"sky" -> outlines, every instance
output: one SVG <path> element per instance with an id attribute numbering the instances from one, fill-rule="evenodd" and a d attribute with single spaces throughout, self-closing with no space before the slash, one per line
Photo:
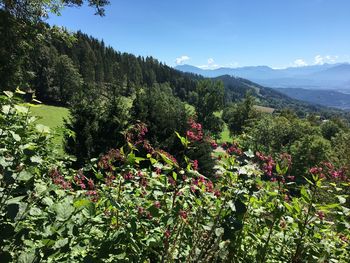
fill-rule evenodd
<path id="1" fill-rule="evenodd" d="M 63 26 L 72 31 L 79 30 L 100 39 L 117 50 L 143 56 L 152 56 L 170 66 L 188 64 L 207 69 L 212 69 L 220 67 L 235 67 L 265 65 L 275 68 L 283 68 L 293 66 L 302 66 L 329 63 L 350 62 L 350 0 L 172 0 L 110 0 L 111 4 L 106 7 L 106 15 L 102 17 L 94 15 L 94 9 L 87 6 L 77 8 L 67 7 L 62 10 L 61 16 L 51 15 L 47 22 L 53 25 Z"/>

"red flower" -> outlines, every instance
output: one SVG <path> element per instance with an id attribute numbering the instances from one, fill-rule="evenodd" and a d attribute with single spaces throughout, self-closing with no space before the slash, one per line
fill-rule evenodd
<path id="1" fill-rule="evenodd" d="M 132 180 L 133 179 L 133 175 L 130 171 L 128 172 L 123 175 L 123 176 L 125 180 Z"/>
<path id="2" fill-rule="evenodd" d="M 320 211 L 319 212 L 318 210 L 317 215 L 320 219 L 321 220 L 322 220 L 326 217 L 325 216 L 324 212 Z"/>
<path id="3" fill-rule="evenodd" d="M 187 218 L 187 212 L 183 210 L 179 210 L 181 211 L 179 213 L 180 217 L 182 217 L 182 219 L 186 220 Z"/>
<path id="4" fill-rule="evenodd" d="M 167 229 L 164 233 L 165 237 L 168 238 L 170 237 L 171 233 L 169 229 Z"/>
<path id="5" fill-rule="evenodd" d="M 198 160 L 194 160 L 193 163 L 193 169 L 197 171 L 198 169 Z"/>
<path id="6" fill-rule="evenodd" d="M 160 202 L 159 201 L 155 201 L 154 204 L 155 207 L 159 209 L 161 206 Z"/>

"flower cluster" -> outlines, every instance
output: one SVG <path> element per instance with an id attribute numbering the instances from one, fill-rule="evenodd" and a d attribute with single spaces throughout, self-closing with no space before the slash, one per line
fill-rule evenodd
<path id="1" fill-rule="evenodd" d="M 210 142 L 211 146 L 214 150 L 218 147 L 218 145 L 215 140 L 211 140 Z"/>
<path id="2" fill-rule="evenodd" d="M 346 172 L 344 168 L 338 169 L 331 163 L 329 162 L 321 162 L 319 166 L 316 166 L 309 169 L 310 174 L 315 175 L 316 175 L 320 178 L 324 178 L 343 181 L 347 181 L 350 179 L 346 176 Z"/>
<path id="3" fill-rule="evenodd" d="M 145 140 L 145 136 L 148 131 L 148 130 L 145 124 L 140 122 L 138 122 L 129 129 L 126 134 L 126 138 L 127 142 L 137 145 L 143 144 L 144 140 Z"/>
<path id="4" fill-rule="evenodd" d="M 102 169 L 112 171 L 114 166 L 112 164 L 116 161 L 124 161 L 125 158 L 118 149 L 111 149 L 107 154 L 101 157 L 98 163 L 98 167 Z"/>
<path id="5" fill-rule="evenodd" d="M 64 189 L 72 190 L 72 187 L 70 182 L 66 181 L 62 175 L 60 173 L 57 168 L 53 168 L 49 173 L 50 176 L 54 184 L 55 184 L 63 188 Z"/>
<path id="6" fill-rule="evenodd" d="M 201 141 L 203 138 L 203 133 L 202 126 L 200 123 L 196 123 L 193 119 L 190 119 L 188 122 L 190 128 L 191 129 L 187 130 L 186 135 L 189 140 L 193 142 L 196 141 Z"/>
<path id="7" fill-rule="evenodd" d="M 211 180 L 207 180 L 203 177 L 205 176 L 200 175 L 197 179 L 192 178 L 191 184 L 190 188 L 192 192 L 196 192 L 197 188 L 201 189 L 206 192 L 210 193 L 214 193 L 215 196 L 218 197 L 221 195 L 220 191 L 216 189 L 214 189 L 214 185 L 212 181 Z"/>
<path id="8" fill-rule="evenodd" d="M 237 142 L 229 143 L 226 142 L 221 145 L 221 146 L 228 154 L 233 155 L 231 154 L 235 154 L 239 156 L 240 156 L 244 153 L 243 152 L 238 143 Z"/>
<path id="9" fill-rule="evenodd" d="M 289 172 L 292 165 L 292 158 L 290 154 L 284 153 L 280 154 L 279 159 L 278 157 L 278 162 L 271 157 L 273 156 L 268 155 L 264 155 L 264 154 L 260 152 L 256 152 L 256 157 L 259 161 L 261 165 L 261 167 L 265 174 L 269 177 L 272 182 L 279 181 L 283 183 L 284 183 L 288 180 L 289 181 L 294 181 L 295 177 L 290 175 L 288 172 Z M 278 168 L 282 170 L 280 172 Z"/>
<path id="10" fill-rule="evenodd" d="M 266 156 L 262 153 L 258 152 L 256 152 L 256 156 L 262 163 L 262 167 L 264 172 L 270 177 L 272 177 L 273 173 L 274 167 L 275 169 L 276 164 L 272 157 L 270 155 Z M 272 179 L 274 178 L 270 178 Z"/>

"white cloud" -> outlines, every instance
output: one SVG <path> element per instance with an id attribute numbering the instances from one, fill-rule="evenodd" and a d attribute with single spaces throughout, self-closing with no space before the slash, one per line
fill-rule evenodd
<path id="1" fill-rule="evenodd" d="M 297 67 L 301 67 L 309 65 L 302 59 L 296 59 L 293 64 L 293 66 Z"/>
<path id="2" fill-rule="evenodd" d="M 213 58 L 209 58 L 208 61 L 207 61 L 209 65 L 214 63 L 214 59 Z"/>
<path id="3" fill-rule="evenodd" d="M 199 66 L 196 66 L 202 69 L 216 69 L 220 67 L 218 64 L 216 64 L 213 58 L 208 58 L 207 63 L 207 64 Z"/>
<path id="4" fill-rule="evenodd" d="M 338 57 L 339 56 L 334 56 L 328 55 L 324 56 L 319 55 L 315 56 L 314 60 L 314 64 L 317 65 L 322 65 L 326 63 L 335 63 L 337 61 Z"/>
<path id="5" fill-rule="evenodd" d="M 233 63 L 229 63 L 229 67 L 235 68 L 239 66 L 239 63 L 237 62 L 231 62 Z"/>
<path id="6" fill-rule="evenodd" d="M 175 61 L 177 65 L 183 64 L 184 62 L 189 60 L 191 58 L 185 55 L 183 55 L 177 58 L 176 59 Z"/>

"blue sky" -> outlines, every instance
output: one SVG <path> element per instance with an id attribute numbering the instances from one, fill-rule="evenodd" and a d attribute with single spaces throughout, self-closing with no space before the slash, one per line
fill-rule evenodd
<path id="1" fill-rule="evenodd" d="M 80 30 L 102 40 L 119 51 L 145 56 L 150 55 L 171 66 L 184 63 L 207 68 L 267 65 L 275 68 L 350 61 L 350 0 L 172 0 L 110 0 L 111 4 L 106 9 L 106 17 L 93 16 L 94 10 L 88 7 L 74 8 L 65 8 L 60 16 L 51 15 L 48 23 L 64 26 L 73 31 Z"/>

